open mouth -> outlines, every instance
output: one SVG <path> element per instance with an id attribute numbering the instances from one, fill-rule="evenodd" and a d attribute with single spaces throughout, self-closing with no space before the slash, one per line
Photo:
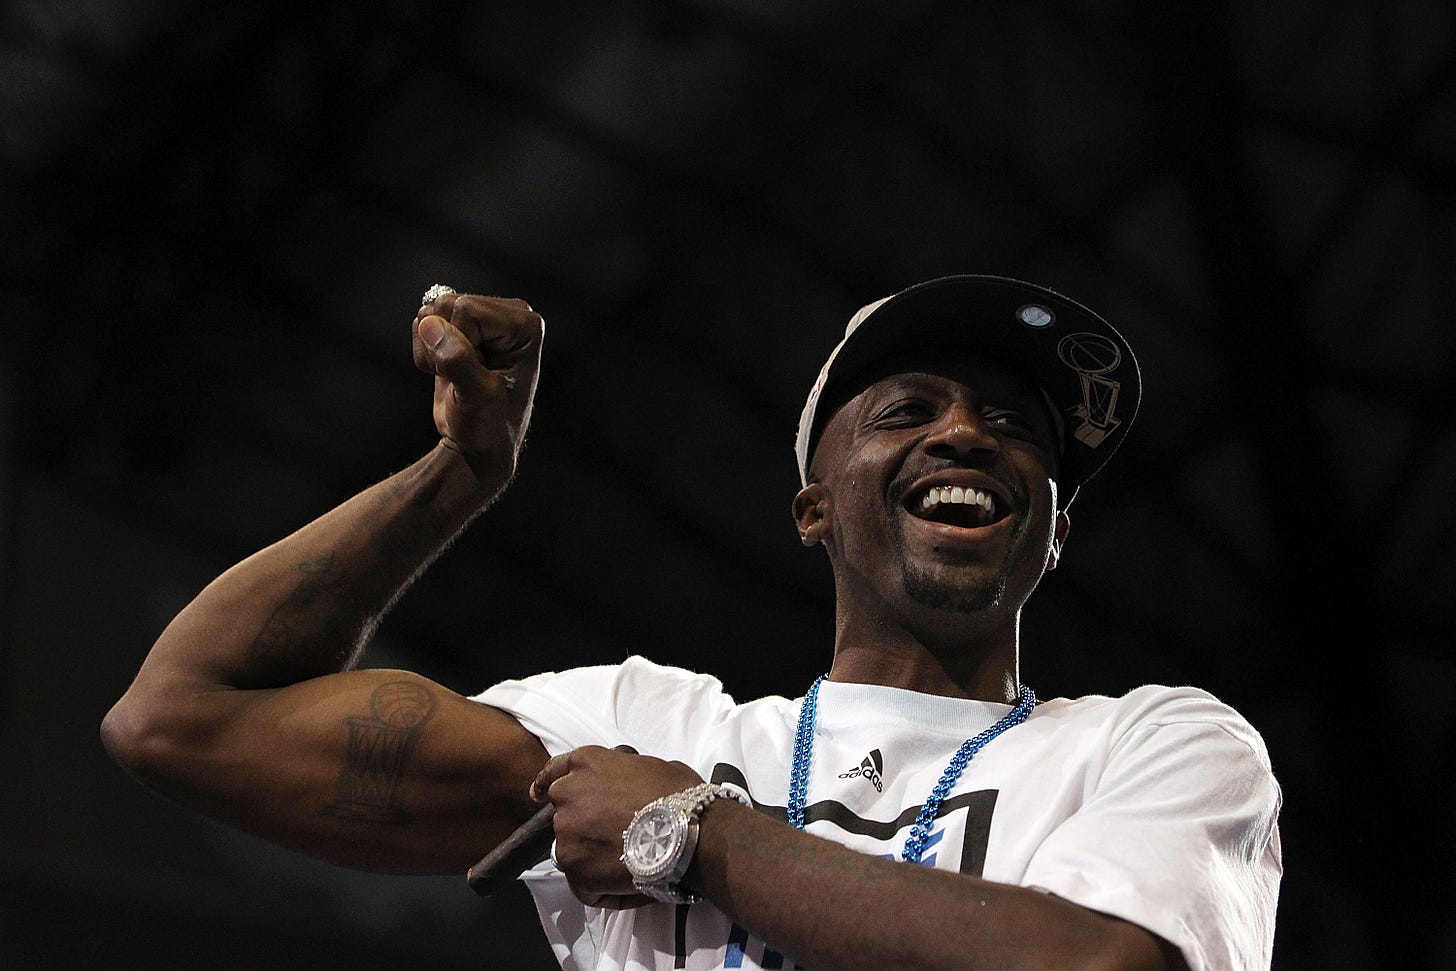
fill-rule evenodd
<path id="1" fill-rule="evenodd" d="M 906 506 L 911 514 L 926 521 L 966 528 L 972 528 L 990 525 L 1005 517 L 1005 511 L 993 495 L 980 489 L 958 486 L 931 486 L 917 500 L 912 497 Z"/>

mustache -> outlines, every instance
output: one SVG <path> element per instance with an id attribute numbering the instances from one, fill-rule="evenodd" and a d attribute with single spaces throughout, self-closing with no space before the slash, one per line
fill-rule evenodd
<path id="1" fill-rule="evenodd" d="M 902 472 L 892 480 L 886 491 L 887 502 L 891 507 L 903 505 L 904 497 L 913 483 L 919 476 Z"/>

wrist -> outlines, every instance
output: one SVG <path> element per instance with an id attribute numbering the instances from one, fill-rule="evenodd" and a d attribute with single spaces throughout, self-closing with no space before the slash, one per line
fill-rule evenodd
<path id="1" fill-rule="evenodd" d="M 678 886 L 685 892 L 700 897 L 706 896 L 707 885 L 703 877 L 704 860 L 706 856 L 705 849 L 739 811 L 753 809 L 749 803 L 732 799 L 719 799 L 700 813 L 697 847 Z"/>
<path id="2" fill-rule="evenodd" d="M 433 453 L 445 461 L 455 471 L 468 478 L 465 487 L 481 508 L 488 506 L 506 489 L 514 475 L 514 463 L 507 467 L 475 460 L 453 439 L 442 437 Z"/>

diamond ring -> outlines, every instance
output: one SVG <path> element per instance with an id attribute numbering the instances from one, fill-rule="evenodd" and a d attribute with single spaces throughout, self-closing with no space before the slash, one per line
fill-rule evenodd
<path id="1" fill-rule="evenodd" d="M 421 301 L 422 306 L 431 304 L 443 296 L 457 292 L 452 288 L 443 284 L 435 284 L 428 289 L 424 294 Z"/>

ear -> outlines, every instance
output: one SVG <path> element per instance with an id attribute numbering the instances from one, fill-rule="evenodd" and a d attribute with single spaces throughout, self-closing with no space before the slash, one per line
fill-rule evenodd
<path id="1" fill-rule="evenodd" d="M 1066 511 L 1058 511 L 1055 518 L 1053 539 L 1046 568 L 1047 572 L 1055 569 L 1059 561 L 1066 538 L 1070 528 L 1070 520 Z"/>
<path id="2" fill-rule="evenodd" d="M 792 513 L 795 520 L 801 540 L 806 547 L 821 543 L 829 527 L 830 507 L 827 491 L 821 482 L 812 482 L 797 493 L 792 503 Z"/>

